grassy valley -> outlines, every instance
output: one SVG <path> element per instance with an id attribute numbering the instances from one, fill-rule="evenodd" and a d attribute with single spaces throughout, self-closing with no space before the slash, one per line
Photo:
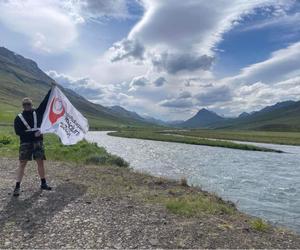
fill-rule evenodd
<path id="1" fill-rule="evenodd" d="M 20 112 L 21 108 L 20 104 L 22 99 L 27 96 L 31 97 L 37 106 L 50 88 L 52 79 L 39 69 L 37 64 L 31 60 L 16 54 L 4 48 L 0 48 L 0 125 L 11 125 L 15 116 Z M 91 129 L 108 129 L 126 127 L 150 127 L 154 125 L 139 118 L 131 117 L 126 113 L 119 112 L 117 113 L 110 109 L 101 105 L 92 103 L 87 100 L 73 91 L 68 89 L 63 89 L 64 92 L 73 104 L 79 110 L 88 118 Z"/>

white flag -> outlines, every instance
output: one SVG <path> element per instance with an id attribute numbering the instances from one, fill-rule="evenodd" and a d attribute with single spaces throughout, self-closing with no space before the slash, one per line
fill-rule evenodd
<path id="1" fill-rule="evenodd" d="M 43 118 L 40 130 L 42 134 L 47 133 L 54 133 L 58 135 L 64 145 L 70 145 L 75 144 L 84 138 L 85 135 L 88 131 L 89 127 L 87 119 L 76 109 L 58 87 L 54 86 L 51 91 L 46 109 Z"/>

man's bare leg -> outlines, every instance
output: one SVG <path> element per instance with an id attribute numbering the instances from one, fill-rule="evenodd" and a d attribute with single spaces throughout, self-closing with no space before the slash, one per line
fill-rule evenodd
<path id="1" fill-rule="evenodd" d="M 36 160 L 38 167 L 38 173 L 41 179 L 41 189 L 47 190 L 51 190 L 52 188 L 48 186 L 45 178 L 45 173 L 44 160 Z"/>
<path id="2" fill-rule="evenodd" d="M 26 160 L 20 160 L 19 162 L 19 166 L 17 170 L 17 174 L 16 185 L 14 192 L 14 196 L 19 196 L 20 190 L 20 184 L 23 178 L 26 165 L 28 161 Z"/>
<path id="3" fill-rule="evenodd" d="M 45 171 L 44 164 L 44 160 L 36 160 L 38 168 L 38 173 L 41 179 L 45 179 Z"/>
<path id="4" fill-rule="evenodd" d="M 27 164 L 28 161 L 26 160 L 20 160 L 19 162 L 19 166 L 17 170 L 17 179 L 16 181 L 21 183 L 22 180 L 24 175 L 25 168 Z"/>

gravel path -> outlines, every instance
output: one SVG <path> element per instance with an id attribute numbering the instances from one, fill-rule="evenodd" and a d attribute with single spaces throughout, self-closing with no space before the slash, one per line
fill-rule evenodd
<path id="1" fill-rule="evenodd" d="M 141 201 L 133 191 L 132 183 L 141 189 L 146 185 L 149 192 L 165 189 L 178 185 L 173 182 L 163 185 L 156 178 L 142 175 L 126 170 L 108 167 L 86 166 L 75 166 L 65 163 L 47 162 L 50 183 L 55 189 L 49 192 L 39 190 L 39 180 L 36 175 L 36 168 L 33 163 L 29 164 L 26 170 L 26 174 L 22 188 L 23 192 L 19 198 L 15 198 L 11 195 L 17 161 L 9 159 L 0 159 L 0 248 L 300 248 L 300 237 L 289 232 L 272 229 L 267 232 L 257 232 L 251 229 L 243 222 L 250 218 L 242 214 L 237 218 L 223 216 L 221 217 L 209 215 L 198 218 L 186 218 L 172 214 L 162 205 Z M 126 181 L 129 192 L 123 188 L 119 190 L 108 184 L 112 181 Z"/>

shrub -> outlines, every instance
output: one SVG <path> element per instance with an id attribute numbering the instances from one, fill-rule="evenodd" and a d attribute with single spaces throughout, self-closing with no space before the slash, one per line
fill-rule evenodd
<path id="1" fill-rule="evenodd" d="M 128 167 L 129 165 L 129 163 L 125 161 L 125 160 L 118 156 L 108 154 L 106 155 L 94 155 L 89 157 L 85 160 L 86 164 L 104 165 L 114 165 L 120 167 Z"/>
<path id="2" fill-rule="evenodd" d="M 129 163 L 122 158 L 118 156 L 114 155 L 111 155 L 108 160 L 108 163 L 121 167 L 128 167 L 129 165 Z"/>
<path id="3" fill-rule="evenodd" d="M 0 144 L 7 145 L 11 143 L 12 143 L 12 138 L 10 136 L 6 136 L 4 135 L 0 137 Z"/>
<path id="4" fill-rule="evenodd" d="M 184 177 L 183 176 L 180 180 L 180 185 L 184 187 L 189 187 L 187 179 Z"/>
<path id="5" fill-rule="evenodd" d="M 106 155 L 95 155 L 91 156 L 86 159 L 86 163 L 89 164 L 102 165 L 106 164 L 108 160 L 108 156 Z"/>

